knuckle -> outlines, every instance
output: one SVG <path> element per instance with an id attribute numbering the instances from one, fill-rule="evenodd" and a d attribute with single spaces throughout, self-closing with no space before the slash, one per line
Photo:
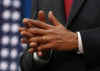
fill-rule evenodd
<path id="1" fill-rule="evenodd" d="M 30 47 L 36 47 L 37 45 L 37 43 L 35 42 L 31 42 L 30 45 Z"/>

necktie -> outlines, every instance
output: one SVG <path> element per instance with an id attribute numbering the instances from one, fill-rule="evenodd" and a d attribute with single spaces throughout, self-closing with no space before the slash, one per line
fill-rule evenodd
<path id="1" fill-rule="evenodd" d="M 64 0 L 65 10 L 66 15 L 66 19 L 67 21 L 70 14 L 70 12 L 72 5 L 72 1 L 74 0 Z"/>

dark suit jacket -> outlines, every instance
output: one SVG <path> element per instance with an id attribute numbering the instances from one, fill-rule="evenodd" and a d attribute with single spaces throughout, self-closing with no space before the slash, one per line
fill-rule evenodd
<path id="1" fill-rule="evenodd" d="M 32 55 L 30 54 L 26 51 L 23 56 L 21 60 L 21 66 L 23 71 L 42 71 L 40 70 L 47 71 L 100 71 L 100 0 L 74 0 L 73 6 L 72 7 L 70 16 L 67 22 L 66 23 L 65 17 L 64 4 L 64 0 L 33 0 L 33 12 L 35 15 L 37 11 L 42 9 L 47 12 L 47 11 L 52 10 L 54 11 L 55 15 L 65 27 L 69 29 L 74 32 L 75 32 L 79 31 L 81 34 L 83 45 L 84 50 L 84 54 L 83 55 L 79 55 L 73 52 L 57 52 L 55 53 L 55 57 L 52 58 L 50 62 L 43 67 L 38 68 L 39 66 L 40 65 L 36 65 L 32 59 Z"/>

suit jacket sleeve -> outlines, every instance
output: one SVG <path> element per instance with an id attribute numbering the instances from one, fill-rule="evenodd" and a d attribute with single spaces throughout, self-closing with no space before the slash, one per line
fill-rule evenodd
<path id="1" fill-rule="evenodd" d="M 36 66 L 33 62 L 32 57 L 32 55 L 26 51 L 25 51 L 22 57 L 21 58 L 20 62 L 21 70 L 22 71 L 37 71 L 37 67 Z"/>
<path id="2" fill-rule="evenodd" d="M 21 71 L 38 71 L 46 69 L 45 67 L 49 65 L 49 63 L 45 64 L 44 64 L 37 62 L 33 59 L 33 55 L 28 52 L 28 49 L 26 49 L 26 51 L 24 53 L 21 57 L 20 61 L 20 65 Z"/>
<path id="3" fill-rule="evenodd" d="M 82 31 L 80 32 L 81 34 L 82 39 L 83 43 L 84 51 L 85 58 L 88 64 L 91 65 L 95 65 L 100 64 L 100 60 L 99 62 L 100 58 L 100 28 L 96 28 L 98 29 L 94 29 L 86 31 Z"/>

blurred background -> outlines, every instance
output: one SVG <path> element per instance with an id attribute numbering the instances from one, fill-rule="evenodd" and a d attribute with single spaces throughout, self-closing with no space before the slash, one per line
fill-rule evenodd
<path id="1" fill-rule="evenodd" d="M 21 71 L 20 68 L 19 64 L 21 55 L 22 55 L 24 50 L 25 50 L 26 47 L 25 44 L 21 44 L 20 39 L 20 35 L 18 31 L 18 27 L 21 26 L 23 26 L 22 21 L 22 20 L 25 16 L 25 18 L 30 18 L 31 14 L 31 7 L 32 9 L 31 2 L 32 4 L 31 0 L 0 0 L 0 71 Z"/>

